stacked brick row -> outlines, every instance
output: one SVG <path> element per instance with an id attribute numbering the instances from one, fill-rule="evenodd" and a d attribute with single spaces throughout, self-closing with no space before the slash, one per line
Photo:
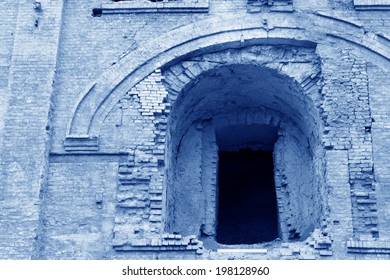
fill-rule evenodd
<path id="1" fill-rule="evenodd" d="M 354 241 L 352 240 L 347 242 L 347 248 L 348 252 L 353 253 L 368 254 L 366 253 L 373 254 L 389 254 L 390 252 L 390 242 L 388 241 Z"/>
<path id="2" fill-rule="evenodd" d="M 116 247 L 117 251 L 133 251 L 131 250 L 140 251 L 194 251 L 198 254 L 203 254 L 203 242 L 199 241 L 194 235 L 184 237 L 180 235 L 172 234 L 162 234 L 161 236 L 149 238 L 137 239 L 132 240 L 131 243 L 124 246 Z"/>
<path id="3" fill-rule="evenodd" d="M 330 150 L 348 150 L 349 183 L 351 190 L 353 222 L 354 232 L 357 237 L 378 237 L 375 190 L 372 183 L 373 179 L 372 141 L 371 132 L 371 121 L 367 75 L 365 62 L 358 58 L 353 57 L 346 51 L 342 51 L 340 55 L 343 65 L 335 64 L 334 66 L 326 65 L 327 70 L 336 67 L 339 74 L 326 77 L 326 81 L 323 89 L 323 107 L 324 133 L 323 138 L 325 149 Z"/>
<path id="4" fill-rule="evenodd" d="M 119 182 L 117 196 L 117 207 L 116 222 L 117 240 L 123 240 L 144 238 L 148 238 L 153 234 L 161 232 L 162 212 L 162 198 L 163 194 L 162 187 L 163 173 L 161 168 L 164 164 L 166 123 L 167 121 L 166 115 L 169 111 L 169 103 L 166 102 L 166 92 L 161 82 L 162 78 L 161 73 L 158 69 L 139 83 L 126 94 L 123 99 L 130 99 L 140 104 L 138 112 L 143 118 L 137 118 L 133 121 L 142 122 L 141 126 L 143 127 L 142 136 L 143 142 L 129 149 L 129 154 L 127 162 L 120 164 L 118 172 Z"/>
<path id="5" fill-rule="evenodd" d="M 129 155 L 127 161 L 119 165 L 118 174 L 117 205 L 113 244 L 115 249 L 119 251 L 137 250 L 142 251 L 166 251 L 187 250 L 200 252 L 202 244 L 193 237 L 183 237 L 179 235 L 161 235 L 164 229 L 163 220 L 163 191 L 165 143 L 167 126 L 167 116 L 170 111 L 170 104 L 167 100 L 167 92 L 162 84 L 161 70 L 156 70 L 124 95 L 122 104 L 127 100 L 139 103 L 138 112 L 142 118 L 137 117 L 135 121 L 142 122 L 143 132 L 142 138 L 143 142 L 128 149 Z"/>
<path id="6" fill-rule="evenodd" d="M 352 138 L 351 145 L 351 150 L 349 154 L 349 166 L 350 182 L 354 190 L 352 194 L 352 200 L 357 206 L 357 217 L 358 224 L 356 225 L 359 232 L 370 233 L 372 237 L 379 237 L 376 199 L 375 194 L 375 189 L 373 185 L 373 176 L 372 139 L 371 129 L 372 123 L 369 100 L 368 80 L 365 61 L 361 60 L 355 60 L 351 70 L 352 76 L 351 81 L 353 85 L 352 89 L 352 93 L 355 105 L 352 117 L 351 128 L 350 133 Z"/>
<path id="7" fill-rule="evenodd" d="M 372 122 L 373 153 L 375 173 L 375 189 L 377 196 L 377 202 L 378 210 L 382 213 L 387 213 L 389 208 L 390 194 L 390 188 L 387 187 L 390 185 L 390 172 L 388 171 L 390 167 L 390 162 L 388 156 L 390 153 L 390 118 L 388 101 L 389 99 L 389 81 L 390 71 L 370 64 L 367 70 L 368 71 L 370 83 L 369 82 L 370 101 Z M 379 222 L 380 238 L 390 238 L 390 216 L 385 214 L 379 214 L 378 217 Z"/>

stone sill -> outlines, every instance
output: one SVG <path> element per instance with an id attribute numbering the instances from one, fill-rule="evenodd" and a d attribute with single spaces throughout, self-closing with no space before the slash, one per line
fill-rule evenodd
<path id="1" fill-rule="evenodd" d="M 390 241 L 378 240 L 373 240 L 361 241 L 349 240 L 351 241 L 347 241 L 347 249 L 348 253 L 353 253 L 372 254 L 390 254 Z"/>
<path id="2" fill-rule="evenodd" d="M 203 254 L 203 242 L 199 241 L 194 235 L 184 237 L 180 235 L 170 234 L 162 234 L 161 236 L 157 236 L 154 238 L 142 238 L 130 240 L 123 240 L 114 236 L 112 243 L 114 250 L 119 251 L 183 251 L 181 252 L 187 251 L 194 252 L 199 255 Z"/>
<path id="3" fill-rule="evenodd" d="M 99 8 L 93 8 L 93 16 L 98 16 L 110 14 L 122 14 L 145 13 L 208 13 L 209 7 L 209 0 L 195 0 L 191 2 L 183 1 L 156 2 L 152 2 L 146 0 L 142 1 L 124 1 L 108 3 L 104 4 Z"/>
<path id="4" fill-rule="evenodd" d="M 99 149 L 99 142 L 97 137 L 79 136 L 68 136 L 64 141 L 64 148 L 66 152 L 87 152 L 98 151 Z"/>
<path id="5" fill-rule="evenodd" d="M 354 5 L 356 10 L 362 10 L 360 11 L 369 10 L 367 11 L 374 10 L 383 11 L 390 10 L 390 0 L 354 0 Z"/>

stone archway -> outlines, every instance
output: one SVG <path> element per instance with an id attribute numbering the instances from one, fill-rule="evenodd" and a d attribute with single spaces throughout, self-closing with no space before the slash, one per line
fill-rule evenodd
<path id="1" fill-rule="evenodd" d="M 322 164 L 319 130 L 320 126 L 319 114 L 313 103 L 320 101 L 318 97 L 320 86 L 318 82 L 320 69 L 316 63 L 316 56 L 312 49 L 305 48 L 301 49 L 289 46 L 260 46 L 245 49 L 208 54 L 201 57 L 195 57 L 164 70 L 165 82 L 173 104 L 169 125 L 167 184 L 167 217 L 166 230 L 185 235 L 196 235 L 211 243 L 219 242 L 228 244 L 251 243 L 270 241 L 269 237 L 252 239 L 247 241 L 241 236 L 235 241 L 224 241 L 218 235 L 220 203 L 218 175 L 218 163 L 221 159 L 221 152 L 246 150 L 255 151 L 267 151 L 273 153 L 273 175 L 277 198 L 274 205 L 277 210 L 276 233 L 271 234 L 273 239 L 278 237 L 286 241 L 306 239 L 313 229 L 318 226 L 325 203 Z M 307 91 L 294 79 L 286 75 L 289 71 L 311 86 Z M 250 231 L 261 230 L 258 221 L 244 225 L 251 227 Z M 255 212 L 259 213 L 259 209 L 247 209 L 247 213 Z M 254 191 L 253 195 L 261 195 L 261 192 Z M 293 70 L 285 65 L 294 65 Z M 241 235 L 238 230 L 234 235 Z M 296 61 L 299 56 L 300 62 Z"/>

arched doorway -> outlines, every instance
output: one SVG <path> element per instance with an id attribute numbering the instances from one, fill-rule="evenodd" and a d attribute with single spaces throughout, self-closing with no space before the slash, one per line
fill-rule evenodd
<path id="1" fill-rule="evenodd" d="M 279 238 L 288 241 L 305 239 L 318 224 L 322 214 L 322 202 L 320 168 L 315 157 L 320 152 L 317 133 L 318 126 L 315 108 L 303 91 L 295 81 L 273 69 L 257 65 L 247 64 L 226 64 L 203 72 L 185 86 L 174 103 L 170 117 L 167 180 L 167 231 L 188 235 L 196 235 L 221 244 L 252 244 L 270 241 Z"/>

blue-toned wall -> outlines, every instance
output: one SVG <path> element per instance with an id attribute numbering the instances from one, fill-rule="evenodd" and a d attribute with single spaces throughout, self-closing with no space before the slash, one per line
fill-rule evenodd
<path id="1" fill-rule="evenodd" d="M 0 4 L 3 14 L 0 23 L 0 259 L 228 259 L 390 259 L 390 253 L 390 132 L 389 89 L 390 67 L 390 1 L 352 0 L 306 1 L 188 0 L 158 2 L 94 0 L 90 1 L 4 0 Z M 216 242 L 218 199 L 218 149 L 272 149 L 278 213 L 278 238 L 271 242 L 248 245 L 239 244 L 228 246 Z M 217 252 L 227 248 L 248 250 L 242 253 Z M 268 248 L 266 253 L 252 254 L 250 248 Z"/>

